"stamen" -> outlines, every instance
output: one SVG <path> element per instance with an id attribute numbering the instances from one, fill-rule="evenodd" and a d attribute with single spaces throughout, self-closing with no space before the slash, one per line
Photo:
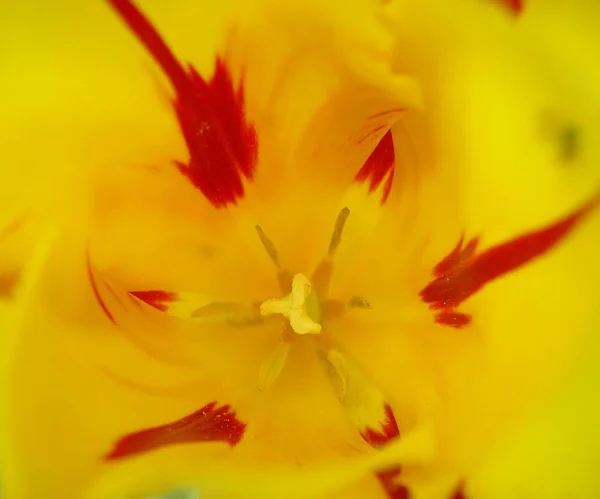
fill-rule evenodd
<path id="1" fill-rule="evenodd" d="M 273 299 L 263 302 L 260 307 L 261 314 L 266 316 L 269 315 L 280 314 L 289 319 L 292 329 L 298 334 L 319 334 L 322 328 L 318 321 L 320 317 L 320 308 L 318 299 L 315 293 L 312 292 L 312 287 L 308 278 L 302 274 L 296 274 L 292 281 L 292 289 L 289 294 L 280 299 Z"/>
<path id="2" fill-rule="evenodd" d="M 283 369 L 291 346 L 289 342 L 282 340 L 276 348 L 272 351 L 267 359 L 263 363 L 260 368 L 257 386 L 259 391 L 265 391 L 277 380 Z"/>
<path id="3" fill-rule="evenodd" d="M 260 324 L 263 320 L 262 316 L 259 314 L 257 305 L 253 304 L 247 304 L 228 302 L 212 302 L 193 311 L 191 315 L 192 318 L 207 321 L 220 321 L 224 320 L 229 324 L 235 326 L 251 326 Z"/>
<path id="4" fill-rule="evenodd" d="M 315 288 L 321 296 L 325 297 L 328 293 L 333 271 L 333 258 L 341 242 L 342 235 L 346 223 L 350 213 L 349 207 L 344 207 L 338 215 L 335 222 L 332 236 L 330 242 L 327 256 L 319 263 L 312 276 L 312 280 Z"/>
<path id="5" fill-rule="evenodd" d="M 332 258 L 340 243 L 343 230 L 350 212 L 349 208 L 345 207 L 340 212 L 335 222 L 333 235 L 330 242 L 328 254 Z"/>
<path id="6" fill-rule="evenodd" d="M 334 374 L 331 378 L 339 400 L 343 403 L 345 401 L 347 392 L 349 376 L 348 367 L 344 355 L 337 350 L 331 349 L 327 355 L 327 360 L 332 369 Z"/>
<path id="7" fill-rule="evenodd" d="M 574 160 L 578 153 L 581 140 L 580 131 L 576 126 L 569 125 L 564 127 L 560 134 L 560 144 L 561 158 L 566 162 L 570 162 Z"/>
<path id="8" fill-rule="evenodd" d="M 367 300 L 367 299 L 361 296 L 352 296 L 348 301 L 347 306 L 350 308 L 359 308 L 368 309 L 372 308 L 370 304 Z"/>
<path id="9" fill-rule="evenodd" d="M 263 230 L 259 225 L 256 225 L 256 230 L 260 240 L 267 253 L 276 266 L 277 268 L 281 268 L 279 263 L 278 254 L 274 244 L 266 235 Z"/>

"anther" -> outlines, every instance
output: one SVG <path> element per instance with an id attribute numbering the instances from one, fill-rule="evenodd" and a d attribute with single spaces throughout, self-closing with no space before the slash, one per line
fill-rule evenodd
<path id="1" fill-rule="evenodd" d="M 256 230 L 260 240 L 267 253 L 271 259 L 275 264 L 277 268 L 280 268 L 280 262 L 279 264 L 278 254 L 274 244 L 266 235 L 263 230 L 259 225 L 256 225 Z"/>
<path id="2" fill-rule="evenodd" d="M 333 234 L 331 238 L 328 252 L 328 256 L 332 258 L 340 243 L 343 230 L 350 212 L 349 208 L 345 207 L 339 213 L 335 222 Z"/>
<path id="3" fill-rule="evenodd" d="M 348 300 L 347 305 L 350 308 L 358 308 L 369 309 L 371 308 L 371 304 L 367 301 L 367 299 L 361 296 L 353 296 Z"/>

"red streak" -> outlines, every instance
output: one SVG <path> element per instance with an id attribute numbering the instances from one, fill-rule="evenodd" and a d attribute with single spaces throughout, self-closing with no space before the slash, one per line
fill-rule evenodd
<path id="1" fill-rule="evenodd" d="M 385 410 L 386 418 L 381 427 L 381 430 L 376 430 L 370 427 L 366 427 L 364 431 L 361 434 L 362 438 L 368 443 L 374 447 L 379 447 L 387 443 L 393 439 L 400 436 L 400 433 L 391 407 L 386 403 Z"/>
<path id="2" fill-rule="evenodd" d="M 397 484 L 396 479 L 401 473 L 401 466 L 397 466 L 384 471 L 374 473 L 380 482 L 386 493 L 390 499 L 409 499 L 410 495 L 409 491 L 405 485 Z"/>
<path id="3" fill-rule="evenodd" d="M 523 12 L 525 5 L 525 0 L 495 0 L 507 8 L 515 15 L 519 15 Z"/>
<path id="4" fill-rule="evenodd" d="M 88 277 L 94 297 L 105 315 L 114 325 L 118 325 L 114 317 L 110 311 L 108 307 L 104 301 L 100 293 L 96 279 L 94 270 L 91 261 L 89 247 L 86 251 L 86 264 Z"/>
<path id="5" fill-rule="evenodd" d="M 466 499 L 466 496 L 464 492 L 464 483 L 460 483 L 457 487 L 454 493 L 451 498 L 452 499 Z"/>
<path id="6" fill-rule="evenodd" d="M 178 297 L 177 293 L 157 290 L 150 290 L 146 291 L 133 291 L 128 293 L 152 307 L 160 311 L 167 311 L 168 307 L 167 304 L 172 302 L 177 301 Z"/>
<path id="7" fill-rule="evenodd" d="M 389 127 L 389 125 L 387 124 L 381 124 L 383 125 L 378 125 L 376 126 L 372 129 L 368 131 L 365 135 L 355 141 L 356 145 L 359 145 L 369 139 L 380 131 L 384 129 Z"/>
<path id="8" fill-rule="evenodd" d="M 435 322 L 439 324 L 445 325 L 457 328 L 461 328 L 471 323 L 472 319 L 470 315 L 455 311 L 454 309 L 447 309 L 443 310 L 435 315 Z"/>
<path id="9" fill-rule="evenodd" d="M 252 180 L 255 170 L 258 152 L 257 134 L 253 125 L 246 122 L 243 86 L 241 81 L 237 90 L 230 73 L 224 62 L 217 57 L 213 76 L 207 83 L 190 64 L 184 68 L 150 22 L 130 0 L 107 0 L 113 7 L 161 68 L 171 83 L 175 92 L 173 104 L 189 154 L 188 163 L 175 162 L 178 168 L 205 196 L 216 208 L 234 204 L 245 195 L 242 177 Z"/>
<path id="10" fill-rule="evenodd" d="M 393 180 L 393 174 L 395 163 L 395 156 L 393 140 L 391 132 L 388 130 L 364 164 L 355 177 L 355 181 L 362 182 L 369 181 L 369 192 L 375 191 L 386 178 L 386 182 L 381 200 L 382 205 L 386 202 L 390 192 Z"/>
<path id="11" fill-rule="evenodd" d="M 461 249 L 462 240 L 456 248 L 435 267 L 434 273 L 437 277 L 420 292 L 421 299 L 435 310 L 442 309 L 447 311 L 441 313 L 442 319 L 450 320 L 452 316 L 450 311 L 492 281 L 526 264 L 550 250 L 570 233 L 586 215 L 596 207 L 599 199 L 596 198 L 574 213 L 545 228 L 527 233 L 505 243 L 493 247 L 478 255 L 474 254 L 477 240 L 472 240 L 465 249 Z M 455 314 L 454 320 L 460 323 L 462 319 Z"/>
<path id="12" fill-rule="evenodd" d="M 464 234 L 460 239 L 457 245 L 451 253 L 450 253 L 435 266 L 433 271 L 434 277 L 440 277 L 449 272 L 463 262 L 474 256 L 477 248 L 478 242 L 477 238 L 472 239 L 467 245 L 467 246 L 463 248 L 464 240 Z"/>
<path id="13" fill-rule="evenodd" d="M 217 402 L 212 402 L 193 413 L 177 421 L 164 425 L 139 431 L 125 436 L 118 441 L 110 452 L 105 456 L 105 460 L 115 460 L 172 445 L 189 443 L 212 442 L 224 442 L 233 447 L 240 441 L 246 428 L 246 424 L 238 420 L 235 413 L 230 411 L 230 406 L 226 405 L 217 408 Z"/>
<path id="14" fill-rule="evenodd" d="M 381 430 L 376 430 L 368 426 L 361 434 L 364 440 L 372 446 L 377 448 L 382 446 L 394 439 L 399 437 L 400 433 L 391 407 L 386 403 L 385 408 L 386 419 L 381 426 Z M 387 495 L 391 499 L 409 499 L 409 491 L 404 485 L 400 485 L 395 482 L 396 478 L 400 475 L 401 469 L 400 465 L 387 470 L 375 473 L 376 478 L 378 479 Z"/>

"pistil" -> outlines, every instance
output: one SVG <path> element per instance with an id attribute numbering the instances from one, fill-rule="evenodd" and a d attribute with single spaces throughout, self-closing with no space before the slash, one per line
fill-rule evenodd
<path id="1" fill-rule="evenodd" d="M 260 307 L 261 314 L 265 316 L 269 315 L 280 314 L 289 320 L 292 330 L 298 334 L 317 334 L 321 333 L 322 327 L 319 323 L 321 313 L 319 301 L 316 294 L 312 289 L 310 281 L 305 275 L 298 273 L 292 278 L 292 289 L 290 293 L 282 298 L 268 300 L 262 303 Z"/>

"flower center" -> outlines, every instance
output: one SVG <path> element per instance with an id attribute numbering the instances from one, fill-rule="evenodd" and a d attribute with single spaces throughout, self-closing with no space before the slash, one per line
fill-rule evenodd
<path id="1" fill-rule="evenodd" d="M 303 273 L 297 273 L 292 280 L 292 288 L 289 294 L 281 298 L 269 299 L 262 303 L 260 307 L 261 314 L 265 316 L 269 315 L 280 314 L 289 320 L 292 330 L 296 333 L 301 335 L 308 334 L 318 334 L 322 332 L 322 327 L 319 323 L 321 316 L 321 306 L 316 291 L 313 290 L 310 280 Z"/>
<path id="2" fill-rule="evenodd" d="M 316 335 L 316 343 L 319 350 L 326 351 L 328 361 L 341 379 L 341 392 L 345 392 L 347 386 L 344 360 L 332 350 L 333 342 L 331 334 L 328 330 L 328 323 L 333 319 L 342 315 L 346 307 L 371 308 L 364 298 L 352 297 L 347 304 L 337 299 L 328 298 L 328 290 L 333 270 L 333 259 L 342 239 L 342 235 L 350 210 L 346 207 L 341 210 L 336 219 L 327 254 L 320 262 L 310 278 L 300 272 L 293 275 L 281 266 L 278 253 L 274 244 L 267 236 L 259 225 L 255 226 L 258 236 L 267 253 L 277 269 L 279 285 L 283 293 L 290 291 L 281 298 L 269 299 L 261 303 L 259 308 L 261 317 L 280 314 L 289 321 L 290 325 L 260 367 L 257 386 L 259 391 L 265 391 L 275 382 L 284 367 L 292 344 L 298 335 Z M 289 329 L 294 332 L 287 335 Z"/>

